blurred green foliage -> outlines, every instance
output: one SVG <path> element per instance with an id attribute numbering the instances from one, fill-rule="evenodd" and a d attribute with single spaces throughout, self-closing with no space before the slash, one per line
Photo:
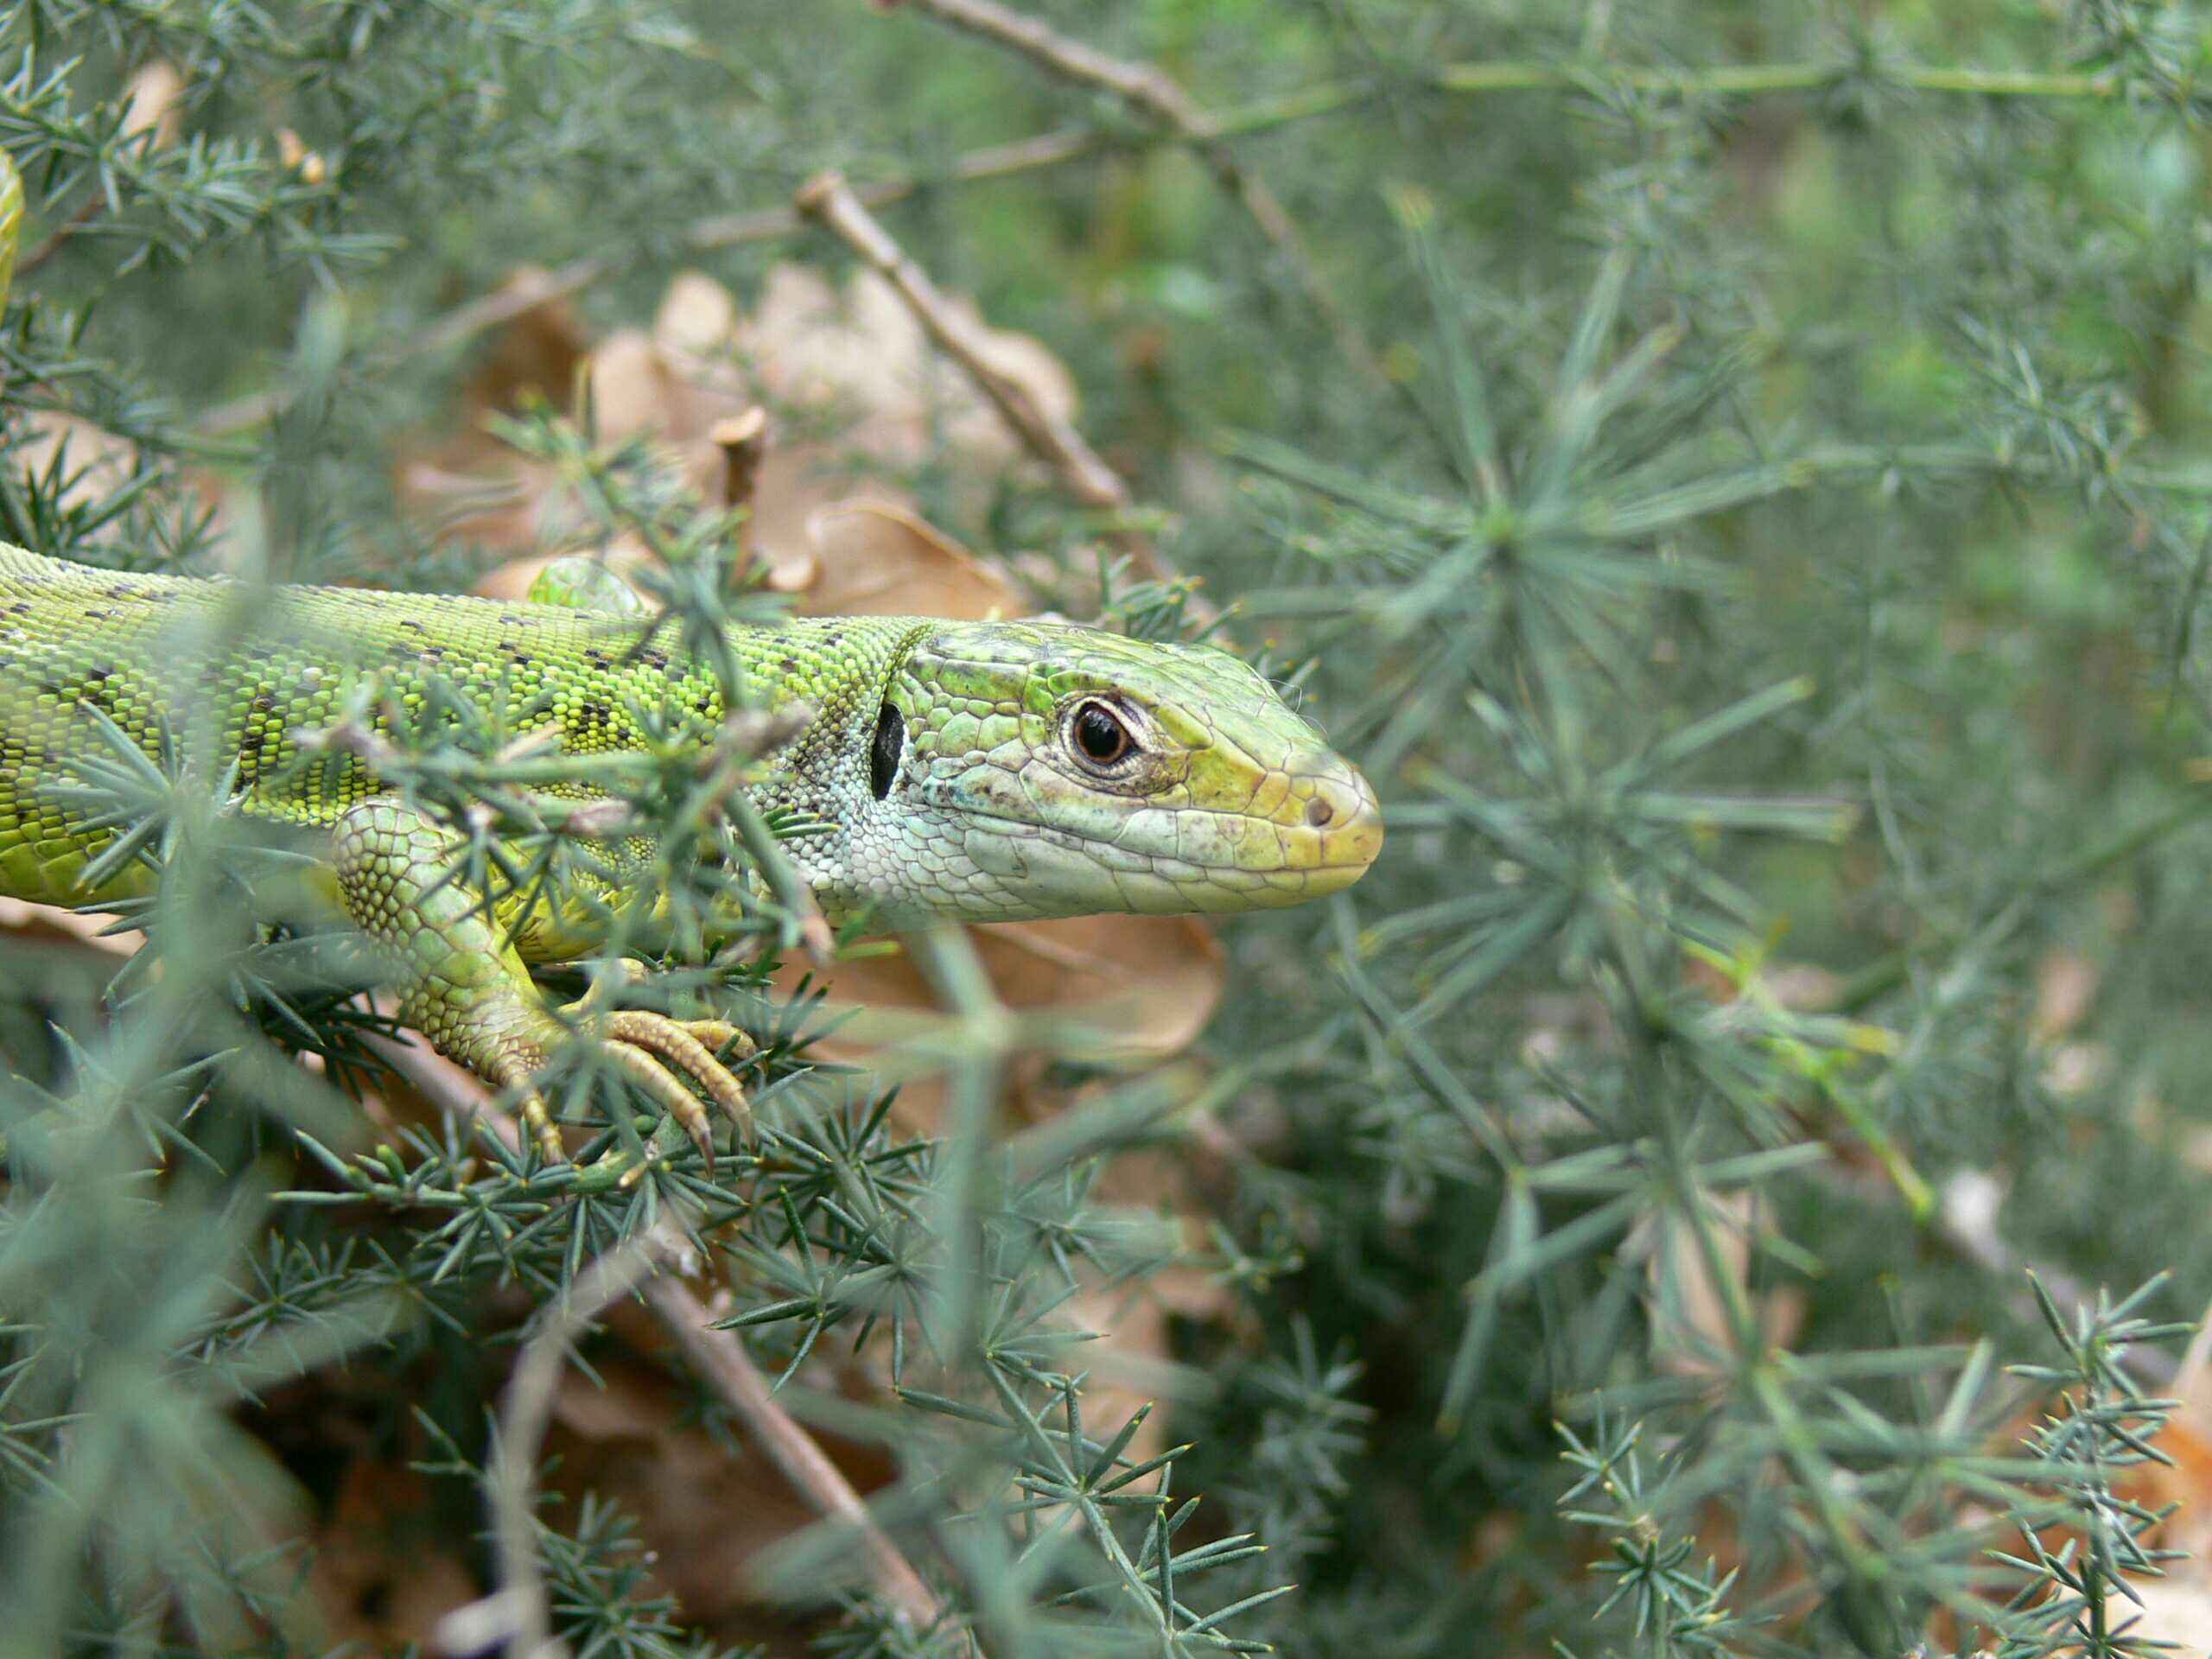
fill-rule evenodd
<path id="1" fill-rule="evenodd" d="M 10 444 L 56 410 L 131 441 L 129 465 L 73 492 L 70 463 L 0 476 L 0 530 L 39 550 L 106 563 L 442 587 L 473 573 L 397 511 L 392 457 L 448 408 L 481 343 L 430 325 L 528 262 L 603 261 L 582 303 L 607 325 L 644 315 L 676 269 L 702 267 L 749 296 L 777 259 L 844 260 L 820 233 L 702 246 L 703 220 L 779 206 L 817 169 L 920 187 L 884 216 L 923 267 L 1073 368 L 1090 435 L 1133 482 L 1163 548 L 1379 782 L 1392 836 L 1377 870 L 1330 906 L 1228 925 L 1231 995 L 1202 1046 L 1215 1083 L 1116 1077 L 1072 1132 L 1007 1142 L 995 1105 L 1006 1035 L 956 942 L 932 944 L 956 1107 L 941 1142 L 900 1143 L 865 1081 L 807 1067 L 807 1009 L 766 1007 L 761 972 L 787 942 L 681 982 L 772 1034 L 758 1156 L 582 1198 L 455 1128 L 361 1165 L 348 1104 L 280 1058 L 315 1051 L 336 1084 L 374 1072 L 336 945 L 239 924 L 219 805 L 189 773 L 108 783 L 169 868 L 149 957 L 92 1010 L 97 969 L 11 942 L 0 1260 L 0 1647 L 315 1649 L 297 1540 L 224 1519 L 329 1503 L 312 1458 L 259 1438 L 270 1395 L 345 1364 L 383 1385 L 371 1441 L 425 1465 L 466 1519 L 447 1543 L 489 1586 L 474 1507 L 504 1350 L 593 1255 L 668 1212 L 721 1232 L 741 1329 L 774 1374 L 831 1334 L 897 1348 L 929 1377 L 837 1423 L 892 1454 L 891 1529 L 988 1654 L 1195 1653 L 1268 1642 L 1293 1655 L 2114 1653 L 2163 1548 L 2138 1482 L 2179 1333 L 2212 1296 L 2212 957 L 2204 944 L 2212 343 L 2212 10 L 2150 0 L 1763 5 L 1732 0 L 1169 0 L 1026 8 L 1069 35 L 1175 77 L 1300 227 L 1303 257 L 1262 233 L 1198 151 L 1124 104 L 905 7 L 631 0 L 24 0 L 4 9 L 0 137 L 29 181 L 33 221 L 0 349 Z M 1131 1287 L 1178 1258 L 1229 1288 L 1235 1317 L 1177 1323 L 1165 1493 L 1136 1481 L 1123 1424 L 1084 1419 L 1084 1360 L 1058 1304 L 1079 1256 Z M 697 1636 L 626 1567 L 625 1518 L 547 1511 L 542 1567 L 575 1651 L 658 1652 Z M 1087 610 L 1106 524 L 1037 479 L 975 510 L 938 460 L 910 480 L 946 528 L 993 550 L 1042 551 Z M 787 1555 L 791 1628 L 843 1655 L 955 1652 L 966 1637 L 906 1630 L 850 1580 L 830 1536 Z M 1203 1242 L 1098 1201 L 1096 1154 L 1128 1143 L 1219 1161 Z M 177 143 L 130 135 L 123 89 L 156 58 L 182 73 Z M 960 182 L 960 157 L 1050 131 L 1083 135 L 1075 159 Z M 607 468 L 606 530 L 701 523 L 589 458 Z M 1108 613 L 1147 632 L 1183 626 L 1186 594 L 1122 583 Z M 184 468 L 214 467 L 255 504 L 214 536 Z M 280 128 L 321 159 L 314 178 L 278 153 Z M 502 788 L 481 754 L 442 776 Z"/>

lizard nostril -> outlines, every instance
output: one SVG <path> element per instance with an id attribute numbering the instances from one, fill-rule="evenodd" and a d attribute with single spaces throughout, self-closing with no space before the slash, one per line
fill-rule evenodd
<path id="1" fill-rule="evenodd" d="M 1335 817 L 1335 808 L 1326 800 L 1317 797 L 1309 803 L 1305 814 L 1308 825 L 1317 828 L 1326 826 Z"/>

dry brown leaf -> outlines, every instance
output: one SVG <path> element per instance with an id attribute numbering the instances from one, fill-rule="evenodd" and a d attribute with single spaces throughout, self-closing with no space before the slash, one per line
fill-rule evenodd
<path id="1" fill-rule="evenodd" d="M 2070 1033 L 2082 1023 L 2095 1000 L 2101 981 L 2101 970 L 2087 956 L 2060 947 L 2046 952 L 2037 964 L 2036 974 L 2036 1001 L 2030 1027 L 2037 1038 L 2048 1043 Z"/>
<path id="2" fill-rule="evenodd" d="M 970 935 L 1001 1000 L 1017 1013 L 1058 1010 L 1077 1014 L 1111 1039 L 1115 1058 L 1131 1065 L 1164 1060 L 1188 1047 L 1208 1023 L 1219 1000 L 1224 975 L 1222 950 L 1211 930 L 1198 918 L 1107 915 L 1046 922 L 974 925 Z M 791 995 L 806 977 L 832 1001 L 887 1012 L 935 1012 L 942 1004 L 909 956 L 896 950 L 838 962 L 823 969 L 793 962 L 785 967 L 779 988 Z M 932 1082 L 909 1084 L 899 1096 L 899 1118 L 918 1132 L 937 1128 L 943 1095 Z M 861 1064 L 878 1052 L 877 1046 L 836 1033 L 815 1046 L 824 1058 Z M 1044 1115 L 1045 1108 L 1024 1088 L 1017 1096 L 1032 1115 Z"/>
<path id="3" fill-rule="evenodd" d="M 718 1620 L 758 1600 L 751 1565 L 762 1550 L 815 1521 L 815 1514 L 768 1458 L 749 1444 L 736 1451 L 697 1427 L 684 1425 L 689 1398 L 658 1365 L 618 1357 L 594 1363 L 603 1387 L 572 1368 L 562 1377 L 545 1450 L 558 1460 L 548 1485 L 575 1500 L 588 1491 L 618 1503 L 638 1522 L 657 1586 L 676 1596 L 688 1622 Z M 828 1437 L 819 1438 L 863 1491 L 890 1478 L 888 1466 Z"/>
<path id="4" fill-rule="evenodd" d="M 23 418 L 23 439 L 14 446 L 8 465 L 25 479 L 42 477 L 57 468 L 61 486 L 58 499 L 65 508 L 91 505 L 114 495 L 128 483 L 138 461 L 135 446 L 101 427 L 74 416 L 50 410 L 32 410 Z M 194 498 L 194 509 L 211 515 L 218 557 L 238 552 L 238 543 L 226 534 L 234 525 L 233 504 L 239 487 L 234 480 L 207 470 L 182 470 L 173 476 Z M 111 519 L 92 533 L 91 540 L 99 545 L 118 545 L 134 532 L 130 519 Z"/>
<path id="5" fill-rule="evenodd" d="M 13 448 L 10 465 L 25 477 L 40 477 L 58 467 L 64 486 L 58 499 L 64 507 L 86 506 L 114 494 L 129 479 L 136 460 L 133 447 L 101 427 L 73 416 L 48 410 L 33 410 L 24 418 L 25 438 Z"/>
<path id="6" fill-rule="evenodd" d="M 902 506 L 849 500 L 815 510 L 807 518 L 807 542 L 819 562 L 820 574 L 805 597 L 804 607 L 809 614 L 923 615 L 976 621 L 1027 613 L 1026 597 L 1007 574 L 981 560 Z"/>
<path id="7" fill-rule="evenodd" d="M 150 132 L 152 147 L 164 149 L 176 143 L 181 134 L 181 99 L 186 87 L 182 74 L 170 63 L 158 59 L 148 63 L 133 75 L 127 87 L 121 130 L 127 137 Z"/>
<path id="8" fill-rule="evenodd" d="M 748 317 L 723 286 L 696 272 L 680 275 L 667 290 L 650 334 L 629 329 L 588 348 L 573 308 L 541 270 L 520 271 L 501 292 L 513 299 L 544 293 L 496 335 L 493 353 L 463 399 L 472 430 L 401 462 L 397 474 L 403 500 L 443 532 L 520 554 L 576 545 L 590 531 L 589 518 L 549 469 L 527 464 L 473 428 L 486 410 L 512 409 L 528 391 L 563 402 L 588 361 L 597 431 L 607 441 L 649 438 L 704 499 L 720 500 L 727 461 L 712 437 L 715 426 L 760 404 L 800 413 L 799 425 L 844 424 L 836 439 L 771 444 L 755 474 L 747 544 L 770 564 L 770 585 L 787 593 L 804 589 L 816 575 L 809 519 L 818 507 L 861 499 L 894 507 L 912 503 L 879 473 L 917 464 L 942 445 L 961 461 L 954 474 L 971 508 L 981 509 L 1006 468 L 1023 462 L 1020 444 L 965 378 L 939 361 L 897 294 L 873 274 L 857 277 L 842 296 L 817 273 L 786 264 L 772 271 L 760 302 Z M 1073 379 L 1039 341 L 998 330 L 988 334 L 988 355 L 1049 409 L 1072 413 Z"/>
<path id="9" fill-rule="evenodd" d="M 410 1643 L 428 1648 L 434 1628 L 442 1617 L 477 1598 L 480 1589 L 461 1563 L 474 1516 L 456 1528 L 452 1515 L 442 1513 L 426 1478 L 401 1464 L 362 1458 L 347 1465 L 330 1512 L 316 1529 L 308 1584 L 334 1642 L 355 1643 L 372 1651 L 391 1651 Z"/>
<path id="10" fill-rule="evenodd" d="M 751 370 L 753 395 L 776 406 L 847 417 L 851 423 L 835 443 L 804 446 L 785 454 L 802 468 L 787 482 L 803 486 L 810 507 L 866 489 L 873 496 L 883 487 L 870 481 L 874 468 L 912 467 L 927 458 L 939 442 L 960 459 L 954 483 L 963 514 L 981 511 L 1004 471 L 1028 462 L 1022 443 L 965 374 L 939 357 L 909 308 L 887 281 L 872 271 L 856 272 L 842 294 L 815 270 L 786 264 L 772 269 L 760 302 L 732 333 L 730 353 Z M 1042 409 L 1071 420 L 1077 403 L 1074 378 L 1046 346 L 1028 335 L 983 328 L 986 359 L 1019 381 Z M 978 315 L 971 302 L 956 295 L 949 303 L 971 320 Z M 772 511 L 785 504 L 763 500 L 764 537 Z"/>
<path id="11" fill-rule="evenodd" d="M 557 404 L 565 403 L 574 391 L 576 372 L 590 348 L 588 334 L 571 300 L 559 291 L 553 274 L 536 266 L 518 268 L 490 297 L 497 304 L 526 302 L 526 307 L 492 336 L 492 351 L 462 391 L 461 412 L 473 435 L 486 411 L 514 411 L 533 393 Z"/>
<path id="12" fill-rule="evenodd" d="M 2128 1634 L 2145 1651 L 2158 1641 L 2173 1644 L 2164 1651 L 2169 1659 L 2205 1659 L 2212 1651 L 2212 1579 L 2196 1560 L 2171 1567 L 2163 1579 L 2135 1584 L 2136 1606 L 2131 1611 L 2140 1615 Z"/>
<path id="13" fill-rule="evenodd" d="M 590 353 L 590 381 L 596 427 L 601 440 L 612 442 L 643 436 L 667 439 L 702 435 L 712 420 L 700 420 L 694 404 L 701 400 L 699 389 L 681 380 L 667 354 L 643 331 L 626 328 L 606 337 Z"/>
<path id="14" fill-rule="evenodd" d="M 867 413 L 868 424 L 855 436 L 857 447 L 881 460 L 919 459 L 932 421 L 942 422 L 950 446 L 982 457 L 995 454 L 1012 460 L 1020 444 L 987 400 L 956 367 L 941 362 L 912 312 L 885 278 L 870 270 L 856 271 L 841 296 L 817 271 L 785 264 L 772 269 L 760 303 L 735 329 L 732 343 L 760 376 L 765 391 L 803 406 L 842 403 Z M 1076 385 L 1064 365 L 1034 338 L 987 327 L 971 300 L 946 295 L 948 307 L 979 328 L 988 363 L 1021 384 L 1040 407 L 1058 418 L 1071 420 L 1077 412 Z"/>
<path id="15" fill-rule="evenodd" d="M 130 956 L 145 942 L 143 934 L 135 930 L 110 934 L 101 931 L 118 918 L 105 912 L 76 911 L 0 896 L 0 930 L 24 937 L 63 939 L 90 945 L 120 957 Z"/>
<path id="16" fill-rule="evenodd" d="M 734 296 L 725 285 L 696 271 L 685 271 L 673 277 L 655 316 L 652 337 L 667 352 L 696 360 L 717 360 L 728 356 L 734 346 L 742 315 Z"/>
<path id="17" fill-rule="evenodd" d="M 1730 1308 L 1731 1295 L 1717 1282 L 1700 1239 L 1688 1225 L 1665 1223 L 1661 1246 L 1649 1253 L 1648 1272 L 1655 1300 L 1675 1316 L 1656 1326 L 1653 1344 L 1657 1363 L 1684 1375 L 1718 1375 L 1726 1365 L 1713 1356 L 1732 1354 L 1738 1346 Z M 1789 1286 L 1755 1294 L 1747 1285 L 1753 1237 L 1769 1224 L 1762 1206 L 1747 1190 L 1708 1198 L 1720 1268 L 1733 1283 L 1733 1295 L 1748 1300 L 1758 1342 L 1768 1347 L 1786 1346 L 1801 1325 L 1805 1310 L 1802 1294 Z"/>

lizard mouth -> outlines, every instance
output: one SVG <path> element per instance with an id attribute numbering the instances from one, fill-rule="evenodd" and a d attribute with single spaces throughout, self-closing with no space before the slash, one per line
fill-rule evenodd
<path id="1" fill-rule="evenodd" d="M 1341 891 L 1361 879 L 1379 854 L 1385 834 L 1382 811 L 1370 786 L 1357 769 L 1341 762 L 1327 770 L 1303 774 L 1274 812 L 1262 814 L 1205 813 L 1262 827 L 1264 834 L 1222 836 L 1222 845 L 1236 845 L 1246 855 L 1216 858 L 1186 856 L 1181 850 L 1129 849 L 1118 838 L 969 804 L 962 816 L 1008 827 L 1010 842 L 1028 841 L 1077 855 L 1090 869 L 1069 868 L 1067 878 L 1081 886 L 1089 874 L 1132 899 L 1148 890 L 1160 902 L 1142 908 L 1190 911 L 1229 911 L 1288 906 Z M 1272 852 L 1273 857 L 1253 859 L 1252 851 Z"/>

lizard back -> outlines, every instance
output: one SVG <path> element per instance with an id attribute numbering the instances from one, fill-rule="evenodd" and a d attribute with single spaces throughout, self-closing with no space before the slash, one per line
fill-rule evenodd
<path id="1" fill-rule="evenodd" d="M 41 785 L 66 781 L 72 755 L 107 740 L 88 710 L 104 713 L 145 755 L 159 758 L 165 741 L 235 766 L 243 810 L 261 820 L 321 829 L 384 787 L 368 763 L 352 752 L 303 747 L 300 739 L 353 714 L 385 737 L 462 698 L 478 722 L 508 739 L 556 726 L 563 751 L 582 755 L 635 747 L 641 709 L 705 731 L 723 716 L 717 679 L 681 652 L 664 647 L 639 619 L 555 606 L 339 588 L 251 587 L 227 580 L 121 573 L 69 563 L 0 544 L 0 892 L 44 902 L 79 903 L 143 887 L 135 873 L 91 893 L 78 879 L 109 835 L 86 830 Z M 803 698 L 822 712 L 791 751 L 791 772 L 803 778 L 810 745 L 849 741 L 852 723 L 872 716 L 878 688 L 908 622 L 866 618 L 732 630 L 730 642 L 753 695 L 770 708 Z M 548 792 L 589 793 L 574 784 Z"/>

